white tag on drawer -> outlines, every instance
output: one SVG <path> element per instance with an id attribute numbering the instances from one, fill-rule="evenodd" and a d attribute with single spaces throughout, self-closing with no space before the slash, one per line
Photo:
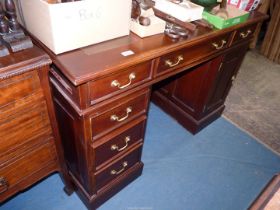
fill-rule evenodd
<path id="1" fill-rule="evenodd" d="M 122 55 L 126 57 L 127 56 L 133 55 L 135 53 L 133 51 L 129 50 L 127 51 L 125 51 L 121 53 Z"/>

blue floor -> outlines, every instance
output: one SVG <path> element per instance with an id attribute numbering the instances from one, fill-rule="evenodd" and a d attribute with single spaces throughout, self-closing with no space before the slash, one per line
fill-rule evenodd
<path id="1" fill-rule="evenodd" d="M 158 108 L 151 104 L 143 154 L 144 169 L 143 175 L 101 206 L 98 210 L 223 210 L 245 210 L 275 173 L 280 172 L 280 157 L 274 154 L 249 136 L 221 117 L 194 137 Z M 85 207 L 76 194 L 69 196 L 65 195 L 62 189 L 63 185 L 58 175 L 54 174 L 28 190 L 22 193 L 0 206 L 0 210 L 85 210 Z"/>

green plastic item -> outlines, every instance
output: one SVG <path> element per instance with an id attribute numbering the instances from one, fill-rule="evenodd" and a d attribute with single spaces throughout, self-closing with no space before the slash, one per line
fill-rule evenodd
<path id="1" fill-rule="evenodd" d="M 194 3 L 202 6 L 205 7 L 205 10 L 210 11 L 211 9 L 219 4 L 220 3 L 216 1 L 218 0 L 192 0 L 190 1 Z"/>
<path id="2" fill-rule="evenodd" d="M 221 29 L 229 27 L 246 21 L 248 19 L 249 15 L 249 13 L 244 11 L 242 15 L 240 15 L 230 18 L 226 19 L 226 20 L 218 16 L 214 15 L 207 11 L 203 11 L 202 17 L 206 20 L 211 24 L 215 26 L 216 28 Z"/>

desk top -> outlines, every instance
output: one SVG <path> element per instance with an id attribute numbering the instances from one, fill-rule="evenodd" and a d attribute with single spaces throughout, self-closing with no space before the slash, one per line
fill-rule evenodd
<path id="1" fill-rule="evenodd" d="M 53 62 L 74 85 L 79 85 L 88 81 L 99 78 L 124 68 L 135 65 L 135 64 L 155 58 L 172 51 L 185 47 L 194 45 L 199 42 L 207 40 L 219 35 L 230 32 L 242 27 L 262 21 L 268 17 L 260 12 L 252 12 L 248 20 L 244 23 L 233 26 L 222 30 L 214 29 L 198 26 L 196 30 L 188 36 L 188 38 L 173 41 L 164 34 L 160 34 L 144 38 L 141 38 L 132 33 L 128 36 L 123 37 L 97 44 L 82 48 L 69 52 L 58 55 L 56 55 L 46 48 L 52 58 Z M 131 51 L 135 54 L 124 56 L 120 53 Z"/>

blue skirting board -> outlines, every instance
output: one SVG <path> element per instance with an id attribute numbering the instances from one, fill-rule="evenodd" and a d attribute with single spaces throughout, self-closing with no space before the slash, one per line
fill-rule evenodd
<path id="1" fill-rule="evenodd" d="M 100 207 L 98 210 L 239 210 L 246 209 L 257 196 L 272 177 L 280 171 L 280 157 L 273 153 L 247 134 L 221 117 L 196 135 L 192 135 L 157 107 L 151 103 L 143 152 L 144 170 L 142 176 L 129 185 Z M 0 205 L 0 210 L 86 210 L 86 208 L 75 193 L 68 197 L 64 192 L 62 182 L 57 174 L 53 174 L 24 192 L 19 194 Z"/>

